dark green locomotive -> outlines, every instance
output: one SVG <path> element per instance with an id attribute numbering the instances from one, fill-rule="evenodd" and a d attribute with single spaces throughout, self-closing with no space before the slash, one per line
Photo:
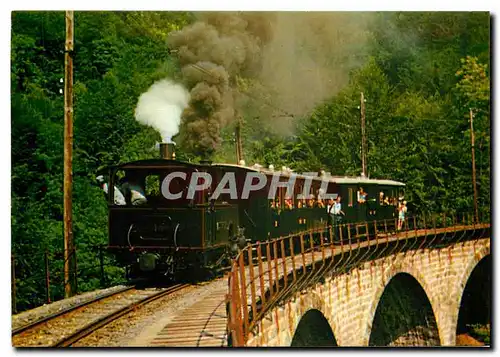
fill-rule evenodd
<path id="1" fill-rule="evenodd" d="M 133 177 L 136 183 L 143 188 L 145 200 L 136 205 L 130 192 L 125 192 L 125 202 L 116 202 L 113 190 L 108 190 L 109 216 L 109 248 L 123 265 L 132 267 L 133 275 L 145 275 L 156 274 L 169 275 L 183 272 L 191 275 L 198 271 L 212 271 L 227 266 L 231 257 L 248 242 L 264 241 L 312 228 L 323 227 L 332 224 L 389 219 L 396 217 L 396 206 L 405 184 L 396 181 L 361 178 L 335 177 L 324 174 L 317 177 L 298 175 L 287 170 L 278 172 L 268 169 L 227 164 L 194 164 L 168 159 L 154 159 L 132 162 L 110 168 L 108 187 L 122 187 L 129 177 Z M 190 180 L 204 174 L 211 176 L 211 183 L 190 194 Z M 325 194 L 340 195 L 343 214 L 332 215 L 331 202 L 324 198 Z M 270 196 L 269 191 L 273 192 L 273 181 L 276 187 L 289 181 L 294 176 L 293 192 L 285 187 L 277 187 L 275 193 Z M 249 198 L 244 198 L 245 180 L 256 189 L 247 192 Z M 214 200 L 212 195 L 219 185 L 227 188 Z M 256 174 L 267 179 L 258 189 Z M 168 192 L 176 197 L 165 198 L 165 186 L 168 182 Z M 358 199 L 363 190 L 366 195 L 363 204 Z M 235 195 L 229 192 L 232 185 L 237 190 Z M 202 184 L 198 177 L 194 184 Z"/>

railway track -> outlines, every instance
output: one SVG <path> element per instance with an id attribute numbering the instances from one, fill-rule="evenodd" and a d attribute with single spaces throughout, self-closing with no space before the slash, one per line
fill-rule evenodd
<path id="1" fill-rule="evenodd" d="M 128 287 L 108 294 L 45 317 L 32 323 L 23 326 L 12 331 L 12 346 L 17 347 L 68 347 L 99 329 L 139 307 L 161 298 L 167 296 L 188 286 L 188 284 L 178 284 L 170 287 L 158 290 L 139 290 L 134 287 Z"/>

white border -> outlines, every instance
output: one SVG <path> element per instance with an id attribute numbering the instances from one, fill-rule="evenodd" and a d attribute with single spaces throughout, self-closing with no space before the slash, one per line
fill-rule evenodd
<path id="1" fill-rule="evenodd" d="M 2 200 L 1 206 L 2 212 L 0 225 L 3 229 L 1 240 L 1 250 L 3 255 L 1 261 L 0 286 L 6 289 L 10 289 L 10 136 L 10 101 L 10 11 L 15 10 L 58 10 L 70 8 L 76 10 L 189 10 L 193 11 L 206 10 L 277 10 L 298 11 L 303 10 L 310 11 L 319 10 L 342 11 L 444 11 L 493 11 L 494 17 L 498 15 L 499 2 L 482 0 L 469 1 L 461 0 L 434 1 L 426 0 L 408 2 L 381 0 L 377 1 L 369 0 L 359 0 L 355 2 L 344 1 L 339 2 L 312 0 L 298 2 L 261 0 L 257 1 L 239 0 L 228 2 L 212 2 L 197 0 L 169 0 L 159 1 L 147 0 L 135 1 L 127 0 L 108 2 L 96 0 L 76 1 L 48 0 L 44 1 L 25 0 L 13 2 L 2 2 L 0 15 L 1 37 L 1 43 L 5 53 L 1 56 L 2 66 L 1 77 L 3 109 L 0 132 L 1 137 L 0 144 L 1 163 L 3 167 L 0 184 L 4 196 L 9 198 Z M 2 295 L 1 307 L 4 317 L 0 326 L 1 345 L 3 351 L 10 355 L 16 353 L 10 347 L 10 299 L 8 293 Z M 427 356 L 440 353 L 436 350 L 418 350 L 416 354 L 423 354 Z M 185 351 L 147 351 L 147 353 L 162 354 L 167 353 L 181 354 Z M 495 305 L 493 321 L 498 324 L 499 318 L 499 307 Z M 497 297 L 496 292 L 500 274 L 496 271 L 494 285 L 494 297 Z M 127 350 L 127 354 L 142 356 L 145 351 L 133 351 Z M 498 38 L 498 25 L 496 21 L 492 41 Z M 494 145 L 494 166 L 498 165 L 498 157 Z M 494 138 L 498 138 L 498 132 L 500 124 L 495 124 Z M 499 70 L 497 56 L 493 55 L 495 63 L 495 73 Z M 326 354 L 345 352 L 345 350 L 319 352 Z M 493 88 L 498 88 L 497 75 L 492 82 Z M 497 221 L 500 210 L 496 209 L 493 221 Z M 491 201 L 497 203 L 498 189 Z M 362 351 L 347 350 L 347 352 L 357 354 Z M 495 90 L 492 103 L 496 102 L 497 94 Z M 493 243 L 496 254 L 498 244 Z M 494 331 L 498 331 L 498 326 L 494 326 Z M 244 351 L 252 355 L 256 352 Z M 496 114 L 492 121 L 498 118 Z M 78 354 L 82 351 L 72 351 Z M 202 349 L 201 353 L 208 353 Z M 368 353 L 375 352 L 371 349 Z M 498 113 L 497 107 L 494 113 Z M 497 184 L 496 180 L 491 184 Z M 473 351 L 467 351 L 468 355 Z M 125 352 L 121 349 L 119 353 Z M 476 350 L 473 354 L 480 352 Z"/>

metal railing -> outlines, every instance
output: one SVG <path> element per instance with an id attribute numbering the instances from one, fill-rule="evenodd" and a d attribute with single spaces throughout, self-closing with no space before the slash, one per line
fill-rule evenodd
<path id="1" fill-rule="evenodd" d="M 320 281 L 327 274 L 342 274 L 363 263 L 400 252 L 411 252 L 416 253 L 418 249 L 427 248 L 451 247 L 451 243 L 457 243 L 476 238 L 489 236 L 490 223 L 476 223 L 471 213 L 451 215 L 442 214 L 409 217 L 399 223 L 397 218 L 388 220 L 342 224 L 304 231 L 275 239 L 247 245 L 232 262 L 228 285 L 227 305 L 228 315 L 228 336 L 232 346 L 244 346 L 249 334 L 268 311 L 294 294 Z"/>
<path id="2" fill-rule="evenodd" d="M 64 255 L 62 250 L 52 251 L 46 249 L 35 253 L 27 254 L 11 254 L 11 301 L 13 314 L 59 300 L 64 298 Z M 69 254 L 74 256 L 75 265 L 69 271 L 70 279 L 74 281 L 76 294 L 97 288 L 104 288 L 114 285 L 119 282 L 125 282 L 125 275 L 120 273 L 123 269 L 119 267 L 113 255 L 109 253 L 104 245 L 87 246 L 85 250 L 81 249 L 81 256 L 85 257 L 85 261 L 81 261 L 77 265 L 77 247 Z M 117 280 L 117 276 L 122 278 Z"/>

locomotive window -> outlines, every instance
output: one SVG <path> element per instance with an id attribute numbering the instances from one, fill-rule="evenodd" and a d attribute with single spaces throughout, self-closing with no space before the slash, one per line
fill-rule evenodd
<path id="1" fill-rule="evenodd" d="M 353 206 L 353 189 L 351 188 L 348 189 L 348 193 L 349 199 L 348 206 L 351 207 Z"/>
<path id="2" fill-rule="evenodd" d="M 105 188 L 107 192 L 106 197 L 110 203 L 114 203 L 116 205 L 123 205 L 123 200 L 125 200 L 125 194 L 122 186 L 125 175 L 125 171 L 121 170 L 117 170 L 114 174 L 109 183 L 106 181 L 101 182 L 106 184 Z M 109 192 L 108 187 L 109 184 L 115 187 L 113 192 Z M 116 198 L 116 196 L 123 196 L 122 200 Z M 102 189 L 104 189 L 101 184 Z"/>

